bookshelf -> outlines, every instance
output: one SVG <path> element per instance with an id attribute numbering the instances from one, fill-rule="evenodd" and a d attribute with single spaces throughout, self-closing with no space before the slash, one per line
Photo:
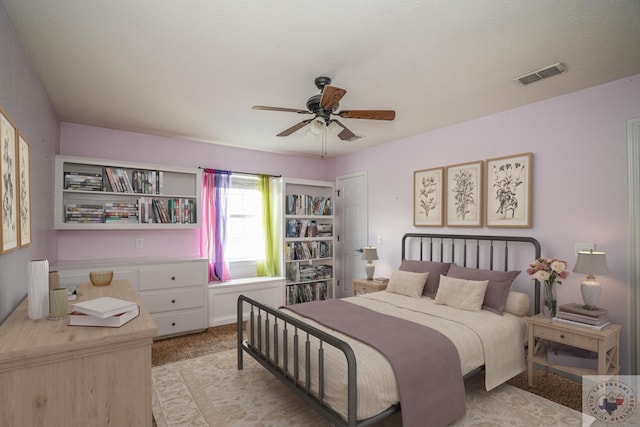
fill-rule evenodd
<path id="1" fill-rule="evenodd" d="M 58 230 L 137 229 L 166 228 L 200 228 L 200 198 L 202 178 L 200 169 L 184 168 L 66 156 L 56 156 L 55 169 L 54 228 Z"/>
<path id="2" fill-rule="evenodd" d="M 283 228 L 284 240 L 283 270 L 287 279 L 285 289 L 285 303 L 289 305 L 304 302 L 327 299 L 334 297 L 334 210 L 335 206 L 334 187 L 333 182 L 284 178 L 283 203 Z"/>

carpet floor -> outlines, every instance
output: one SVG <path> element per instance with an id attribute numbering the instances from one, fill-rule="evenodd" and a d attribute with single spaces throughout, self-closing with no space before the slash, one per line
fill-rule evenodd
<path id="1" fill-rule="evenodd" d="M 176 362 L 231 350 L 236 348 L 236 324 L 209 328 L 202 332 L 155 341 L 152 347 L 152 366 L 156 367 Z M 535 375 L 533 388 L 528 386 L 528 380 L 526 371 L 508 381 L 509 385 L 531 393 L 572 409 L 579 412 L 582 410 L 581 383 L 540 369 Z"/>
<path id="2" fill-rule="evenodd" d="M 154 367 L 152 374 L 153 415 L 159 427 L 183 427 L 187 426 L 218 427 L 330 427 L 329 423 L 306 403 L 249 356 L 244 356 L 244 370 L 237 371 L 237 351 L 232 349 Z M 454 422 L 451 427 L 504 426 L 520 427 L 559 426 L 581 426 L 583 414 L 505 383 L 489 392 L 485 391 L 483 374 L 479 374 L 465 381 L 465 415 Z M 374 427 L 398 427 L 402 425 L 402 413 L 397 413 L 376 423 Z"/>

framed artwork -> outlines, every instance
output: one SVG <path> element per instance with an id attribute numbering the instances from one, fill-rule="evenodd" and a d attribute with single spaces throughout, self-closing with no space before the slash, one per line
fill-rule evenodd
<path id="1" fill-rule="evenodd" d="M 531 187 L 532 153 L 525 153 L 516 155 L 491 159 L 487 159 L 487 210 L 486 215 L 488 227 L 503 227 L 526 228 L 531 227 Z"/>
<path id="2" fill-rule="evenodd" d="M 22 133 L 18 132 L 18 195 L 19 225 L 20 231 L 19 236 L 20 246 L 23 247 L 31 244 L 31 202 L 30 147 L 29 143 Z"/>
<path id="3" fill-rule="evenodd" d="M 444 192 L 444 167 L 438 167 L 436 168 L 414 171 L 414 189 L 413 212 L 413 218 L 414 226 L 443 226 L 444 204 L 443 196 Z"/>
<path id="4" fill-rule="evenodd" d="M 478 161 L 448 166 L 446 169 L 446 212 L 447 226 L 454 227 L 482 227 L 482 171 L 483 161 Z"/>
<path id="5" fill-rule="evenodd" d="M 16 129 L 4 112 L 0 109 L 0 214 L 2 225 L 0 232 L 2 238 L 1 240 L 0 253 L 5 253 L 17 249 L 18 245 L 18 221 L 16 167 Z"/>

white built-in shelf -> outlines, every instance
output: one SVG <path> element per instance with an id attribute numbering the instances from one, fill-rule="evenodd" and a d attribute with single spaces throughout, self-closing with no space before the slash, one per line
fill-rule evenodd
<path id="1" fill-rule="evenodd" d="M 54 228 L 58 230 L 170 229 L 191 229 L 200 227 L 200 208 L 202 177 L 201 170 L 194 168 L 183 168 L 159 165 L 67 156 L 55 156 Z"/>

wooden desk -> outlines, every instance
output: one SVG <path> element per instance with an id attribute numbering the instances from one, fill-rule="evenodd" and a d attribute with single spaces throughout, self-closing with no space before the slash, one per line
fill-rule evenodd
<path id="1" fill-rule="evenodd" d="M 119 328 L 86 327 L 68 326 L 68 319 L 54 321 L 45 319 L 29 320 L 26 298 L 0 327 L 0 426 L 152 426 L 151 397 L 151 344 L 157 331 L 155 323 L 128 282 L 120 279 L 105 287 L 95 287 L 87 283 L 78 286 L 79 301 L 108 296 L 136 302 L 140 305 L 140 316 Z"/>

